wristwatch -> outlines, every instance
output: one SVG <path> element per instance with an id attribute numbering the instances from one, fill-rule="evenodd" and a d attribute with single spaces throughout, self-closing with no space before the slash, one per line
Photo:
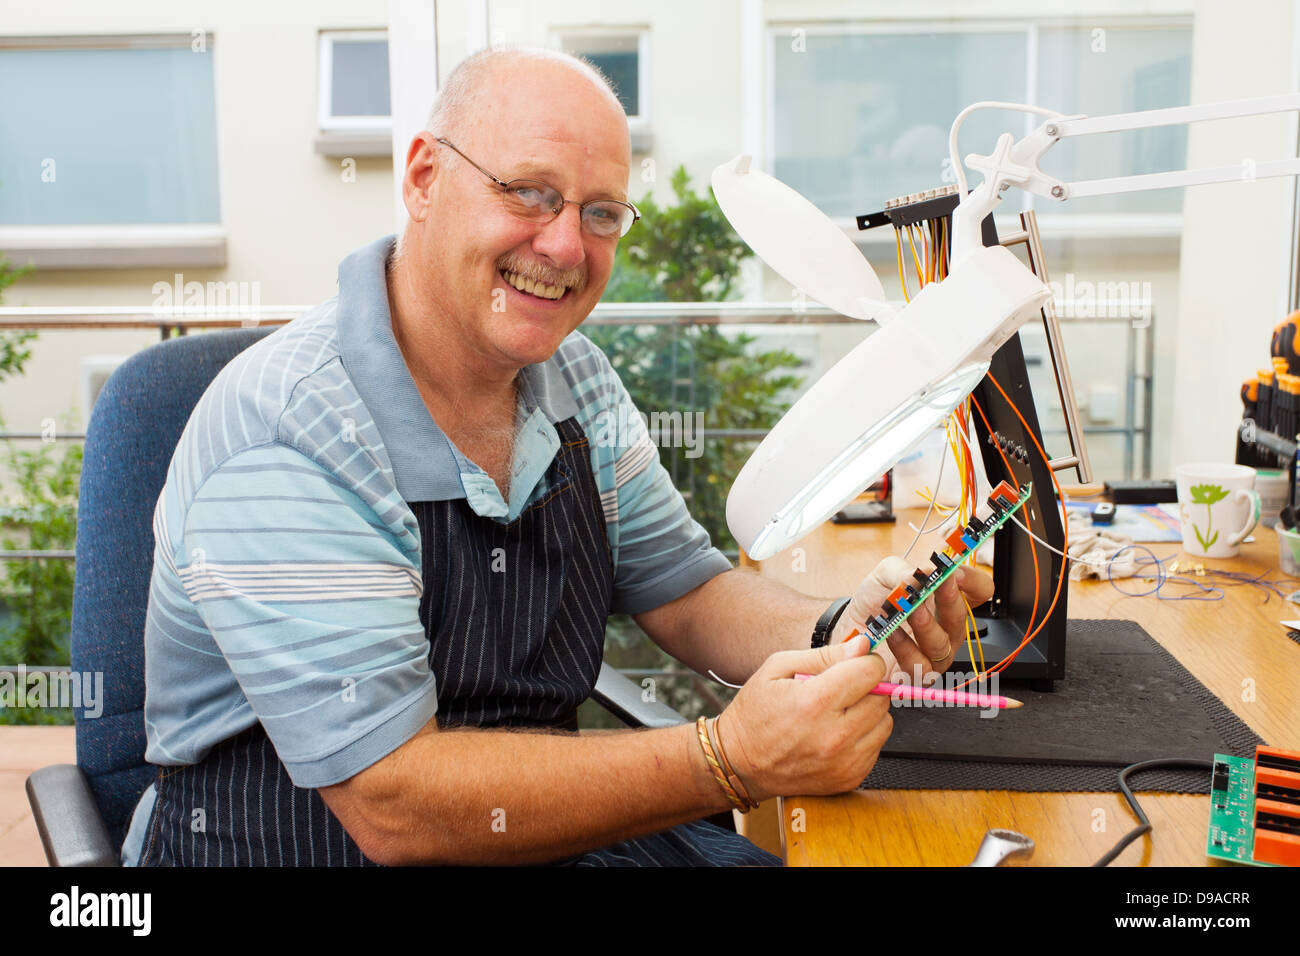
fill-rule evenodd
<path id="1" fill-rule="evenodd" d="M 812 634 L 811 647 L 816 648 L 825 646 L 829 643 L 830 637 L 839 619 L 850 602 L 850 597 L 843 597 L 833 602 L 821 616 L 815 626 Z"/>

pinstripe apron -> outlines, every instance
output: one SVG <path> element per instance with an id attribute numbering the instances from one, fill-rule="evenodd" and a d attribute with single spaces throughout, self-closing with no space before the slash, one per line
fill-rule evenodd
<path id="1" fill-rule="evenodd" d="M 555 424 L 562 444 L 548 472 L 548 492 L 508 525 L 476 514 L 465 499 L 409 503 L 421 532 L 423 592 L 418 612 L 430 644 L 430 666 L 437 680 L 439 726 L 504 726 L 577 729 L 577 707 L 591 695 L 600 666 L 613 585 L 613 565 L 587 438 L 574 418 Z M 159 769 L 155 804 L 139 865 L 372 865 L 315 790 L 295 787 L 260 723 L 213 748 L 198 765 Z M 563 860 L 559 865 L 779 865 L 781 861 L 740 837 L 703 820 Z"/>

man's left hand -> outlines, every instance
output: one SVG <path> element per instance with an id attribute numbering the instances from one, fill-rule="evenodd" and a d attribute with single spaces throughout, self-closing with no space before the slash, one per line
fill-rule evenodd
<path id="1" fill-rule="evenodd" d="M 897 662 L 897 668 L 887 680 L 906 675 L 912 683 L 932 672 L 942 673 L 952 662 L 957 649 L 967 638 L 967 601 L 972 609 L 992 598 L 994 585 L 990 574 L 964 564 L 947 579 L 939 589 L 908 617 L 905 626 L 897 628 L 886 641 L 891 654 L 885 655 L 887 664 L 891 655 Z M 880 613 L 889 594 L 899 585 L 912 580 L 913 567 L 897 557 L 891 556 L 881 561 L 862 582 L 853 596 L 836 629 L 836 640 L 846 638 L 853 628 L 863 629 L 867 620 Z"/>

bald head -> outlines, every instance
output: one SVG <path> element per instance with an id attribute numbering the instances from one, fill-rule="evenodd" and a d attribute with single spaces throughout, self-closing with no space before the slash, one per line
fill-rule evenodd
<path id="1" fill-rule="evenodd" d="M 547 359 L 595 307 L 611 275 L 620 235 L 605 228 L 600 201 L 626 202 L 631 154 L 627 117 L 609 85 L 591 65 L 561 53 L 529 50 L 491 50 L 474 55 L 459 65 L 444 85 L 426 128 L 415 134 L 408 148 L 401 192 L 409 217 L 388 275 L 395 325 L 424 340 L 403 357 L 426 365 L 430 379 L 445 375 L 445 367 L 461 367 L 465 373 L 452 394 L 476 392 L 507 405 L 518 369 Z M 503 183 L 532 184 L 503 189 Z"/>
<path id="2" fill-rule="evenodd" d="M 592 63 L 565 53 L 537 48 L 489 48 L 471 55 L 456 66 L 443 85 L 431 110 L 426 127 L 429 132 L 456 141 L 469 139 L 472 128 L 489 112 L 488 106 L 504 87 L 524 76 L 532 84 L 541 76 L 548 76 L 555 82 L 578 88 L 584 87 L 595 101 L 625 120 L 626 116 L 619 100 L 607 78 Z"/>

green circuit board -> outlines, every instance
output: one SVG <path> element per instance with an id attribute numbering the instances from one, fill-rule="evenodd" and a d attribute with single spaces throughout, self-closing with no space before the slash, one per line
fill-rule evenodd
<path id="1" fill-rule="evenodd" d="M 960 555 L 952 555 L 945 549 L 944 555 L 952 562 L 945 568 L 937 564 L 927 576 L 917 595 L 909 599 L 909 606 L 905 608 L 893 608 L 886 606 L 881 618 L 867 624 L 865 631 L 873 649 L 899 628 L 906 619 L 955 572 L 962 562 L 988 540 L 1028 501 L 1032 494 L 1032 483 L 1027 483 L 1019 489 L 1018 499 L 999 513 L 990 515 L 983 529 L 977 533 L 968 526 L 964 529 L 969 539 L 968 551 Z M 918 571 L 918 576 L 925 573 Z"/>
<path id="2" fill-rule="evenodd" d="M 1208 857 L 1257 866 L 1273 866 L 1274 864 L 1258 863 L 1252 859 L 1254 839 L 1254 780 L 1255 764 L 1253 759 L 1215 754 L 1210 803 L 1210 813 L 1206 852 Z"/>

